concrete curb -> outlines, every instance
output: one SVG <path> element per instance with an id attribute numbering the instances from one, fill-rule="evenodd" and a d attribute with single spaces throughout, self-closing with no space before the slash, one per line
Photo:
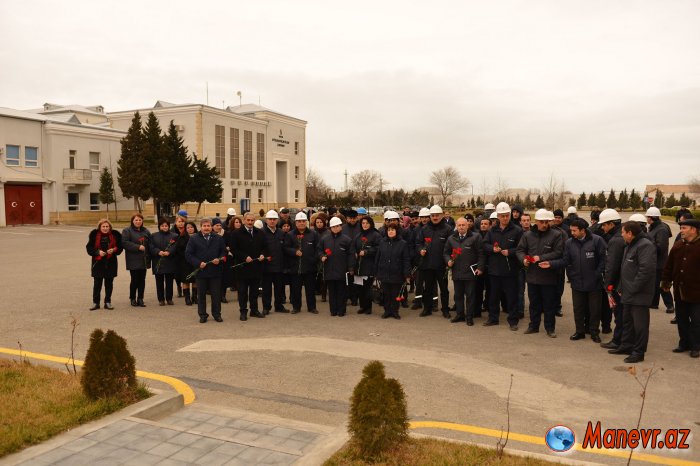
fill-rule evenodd
<path id="1" fill-rule="evenodd" d="M 162 418 L 178 410 L 184 406 L 183 394 L 150 389 L 155 395 L 102 418 L 77 427 L 66 432 L 60 434 L 39 444 L 29 447 L 0 459 L 0 466 L 16 465 L 34 458 L 111 424 L 130 417 L 151 420 Z"/>

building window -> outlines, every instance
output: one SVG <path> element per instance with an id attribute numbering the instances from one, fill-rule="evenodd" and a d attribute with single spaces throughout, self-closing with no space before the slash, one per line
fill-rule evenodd
<path id="1" fill-rule="evenodd" d="M 71 211 L 78 211 L 79 209 L 79 193 L 67 193 L 68 197 L 68 210 Z"/>
<path id="2" fill-rule="evenodd" d="M 238 202 L 238 191 L 237 187 L 232 189 L 231 202 L 234 203 L 234 204 Z"/>
<path id="3" fill-rule="evenodd" d="M 245 194 L 247 199 L 250 199 L 251 197 L 251 188 L 250 190 L 249 188 L 245 190 Z"/>
<path id="4" fill-rule="evenodd" d="M 100 206 L 99 193 L 90 193 L 90 210 L 95 211 L 100 210 Z"/>
<path id="5" fill-rule="evenodd" d="M 244 179 L 249 180 L 253 180 L 252 146 L 252 131 L 244 131 Z"/>
<path id="6" fill-rule="evenodd" d="M 225 126 L 215 125 L 215 166 L 220 176 L 225 177 Z"/>
<path id="7" fill-rule="evenodd" d="M 257 153 L 257 180 L 265 180 L 265 145 L 264 134 L 260 133 L 257 133 L 257 147 L 256 145 Z"/>
<path id="8" fill-rule="evenodd" d="M 258 189 L 258 202 L 261 203 L 263 202 L 263 189 Z"/>
<path id="9" fill-rule="evenodd" d="M 230 128 L 230 175 L 232 179 L 240 179 L 240 150 L 239 129 L 234 128 Z"/>
<path id="10" fill-rule="evenodd" d="M 75 150 L 69 150 L 69 169 L 75 169 L 75 165 L 76 155 L 77 154 Z"/>
<path id="11" fill-rule="evenodd" d="M 294 153 L 295 155 L 299 155 L 299 142 L 296 142 L 295 140 L 294 147 Z"/>
<path id="12" fill-rule="evenodd" d="M 299 202 L 299 196 L 300 190 L 295 190 L 294 193 L 295 202 Z"/>
<path id="13" fill-rule="evenodd" d="M 25 162 L 24 160 L 25 167 L 38 167 L 38 148 L 34 147 L 25 147 Z"/>
<path id="14" fill-rule="evenodd" d="M 294 170 L 295 178 L 296 179 L 298 180 L 300 176 L 300 168 L 299 166 L 295 166 Z"/>
<path id="15" fill-rule="evenodd" d="M 11 166 L 20 166 L 20 147 L 15 145 L 6 145 L 6 156 L 5 161 L 6 165 Z"/>
<path id="16" fill-rule="evenodd" d="M 95 171 L 99 171 L 100 165 L 100 153 L 98 152 L 90 152 L 89 155 L 90 170 Z"/>

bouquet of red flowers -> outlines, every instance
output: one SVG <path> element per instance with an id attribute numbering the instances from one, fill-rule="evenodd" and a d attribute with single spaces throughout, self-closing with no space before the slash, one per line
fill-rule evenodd
<path id="1" fill-rule="evenodd" d="M 320 269 L 319 271 L 323 279 L 324 278 L 325 266 L 325 261 L 321 261 L 320 265 Z M 330 248 L 326 248 L 322 257 L 326 257 L 326 258 L 332 255 L 332 251 Z"/>
<path id="2" fill-rule="evenodd" d="M 462 249 L 463 248 L 459 247 L 457 248 L 453 248 L 450 257 L 453 264 L 452 266 L 448 265 L 446 269 L 444 279 L 448 278 L 449 273 L 454 265 L 454 262 L 458 256 L 462 254 Z"/>
<path id="3" fill-rule="evenodd" d="M 168 245 L 164 251 L 169 253 L 170 254 L 171 253 L 170 248 L 174 246 L 176 242 L 175 239 L 171 239 L 168 244 Z M 156 265 L 156 272 L 157 274 L 160 268 L 161 262 L 165 256 L 160 256 Z"/>
<path id="4" fill-rule="evenodd" d="M 364 236 L 363 235 L 360 239 L 360 240 L 362 244 L 360 251 L 360 252 L 365 251 L 368 240 L 368 238 Z M 361 265 L 363 257 L 362 255 L 358 254 L 359 259 L 358 260 L 358 264 L 357 268 L 358 274 L 361 267 Z"/>
<path id="5" fill-rule="evenodd" d="M 298 246 L 297 250 L 301 252 L 302 251 L 304 236 L 303 234 L 296 235 Z M 302 274 L 302 263 L 301 256 L 299 256 L 298 259 L 298 274 Z"/>
<path id="6" fill-rule="evenodd" d="M 527 255 L 526 254 L 525 259 L 528 263 L 533 263 L 533 264 L 537 262 L 537 261 L 533 256 Z"/>
<path id="7" fill-rule="evenodd" d="M 147 239 L 144 235 L 138 239 L 138 241 L 142 247 L 143 245 L 144 247 L 144 252 L 143 250 L 144 258 L 144 265 L 147 270 L 148 266 L 148 253 Z"/>

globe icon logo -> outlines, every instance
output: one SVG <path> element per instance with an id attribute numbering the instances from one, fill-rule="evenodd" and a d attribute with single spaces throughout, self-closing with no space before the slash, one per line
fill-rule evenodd
<path id="1" fill-rule="evenodd" d="M 575 433 L 569 428 L 562 425 L 557 425 L 548 430 L 545 436 L 545 440 L 548 447 L 555 452 L 565 452 L 571 449 L 575 443 Z"/>

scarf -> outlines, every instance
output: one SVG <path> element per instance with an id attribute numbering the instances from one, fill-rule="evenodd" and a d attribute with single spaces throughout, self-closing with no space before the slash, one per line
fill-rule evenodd
<path id="1" fill-rule="evenodd" d="M 109 239 L 109 243 L 107 249 L 111 249 L 116 250 L 116 240 L 114 236 L 110 230 L 110 233 L 107 235 Z M 95 245 L 94 243 L 95 250 L 100 251 L 103 234 L 99 230 L 96 236 Z M 102 260 L 103 256 L 98 255 L 93 257 L 98 261 Z M 112 254 L 107 254 L 104 258 L 109 260 L 112 256 Z"/>

